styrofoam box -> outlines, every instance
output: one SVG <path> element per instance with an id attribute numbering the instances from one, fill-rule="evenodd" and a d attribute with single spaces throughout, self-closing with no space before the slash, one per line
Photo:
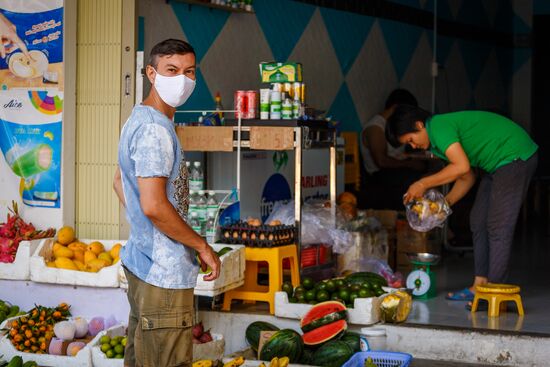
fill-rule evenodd
<path id="1" fill-rule="evenodd" d="M 53 268 L 47 267 L 45 258 L 53 258 L 52 253 L 53 244 L 55 243 L 54 239 L 47 239 L 42 241 L 30 259 L 30 279 L 36 282 L 75 285 L 97 287 L 119 287 L 119 269 L 121 268 L 120 261 L 110 266 L 106 267 L 95 273 L 71 270 Z M 124 246 L 127 241 L 119 240 L 103 240 L 81 239 L 81 242 L 88 244 L 94 241 L 100 241 L 108 252 L 115 244 L 119 243 Z"/>
<path id="2" fill-rule="evenodd" d="M 196 286 L 194 290 L 194 295 L 213 297 L 227 291 L 238 287 L 244 284 L 245 258 L 245 247 L 241 245 L 212 244 L 213 250 L 218 251 L 225 247 L 230 247 L 234 249 L 220 258 L 221 262 L 221 272 L 219 277 L 213 281 L 204 281 L 203 278 L 206 274 L 198 274 Z M 127 288 L 127 281 L 122 267 L 119 272 L 120 288 Z"/>
<path id="3" fill-rule="evenodd" d="M 102 336 L 107 335 L 111 337 L 118 336 L 124 336 L 126 328 L 124 325 L 117 325 L 112 327 L 97 334 L 93 341 L 91 343 L 91 353 L 92 363 L 94 367 L 122 367 L 124 364 L 124 359 L 110 359 L 101 351 L 100 346 L 99 340 Z"/>
<path id="4" fill-rule="evenodd" d="M 44 354 L 25 353 L 16 350 L 8 338 L 8 335 L 4 335 L 0 340 L 0 355 L 4 355 L 4 359 L 9 360 L 16 356 L 21 356 L 24 362 L 31 361 L 35 361 L 39 366 L 64 367 L 92 367 L 91 346 L 96 338 L 93 339 L 73 357 Z M 5 321 L 0 328 L 4 328 L 7 323 L 22 316 L 16 316 Z"/>
<path id="5" fill-rule="evenodd" d="M 351 324 L 370 325 L 379 322 L 379 298 L 375 297 L 371 297 L 369 298 L 356 298 L 354 301 L 354 308 L 347 308 L 348 314 L 348 322 Z M 308 304 L 294 303 L 289 303 L 287 292 L 275 292 L 275 316 L 296 319 L 301 319 L 313 306 Z"/>
<path id="6" fill-rule="evenodd" d="M 19 280 L 30 280 L 30 259 L 42 240 L 43 239 L 27 241 L 21 241 L 18 248 L 14 263 L 0 263 L 0 279 Z"/>

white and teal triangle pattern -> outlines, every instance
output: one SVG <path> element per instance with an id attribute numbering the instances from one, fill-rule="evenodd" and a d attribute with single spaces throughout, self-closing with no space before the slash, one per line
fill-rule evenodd
<path id="1" fill-rule="evenodd" d="M 255 14 L 232 13 L 188 4 L 174 0 L 138 0 L 138 14 L 144 18 L 144 41 L 146 55 L 155 43 L 169 37 L 181 38 L 190 42 L 197 52 L 198 80 L 195 92 L 183 109 L 189 110 L 214 108 L 213 96 L 220 91 L 225 108 L 231 108 L 235 89 L 260 89 L 258 64 L 263 61 L 294 61 L 302 63 L 308 104 L 326 113 L 341 122 L 341 130 L 360 131 L 362 123 L 382 109 L 385 99 L 391 90 L 400 87 L 409 89 L 416 95 L 421 106 L 429 109 L 431 105 L 431 67 L 433 43 L 433 33 L 429 30 L 399 22 L 315 6 L 292 0 L 254 0 Z M 483 42 L 444 37 L 439 37 L 437 60 L 441 68 L 436 84 L 436 110 L 442 112 L 471 108 L 489 109 L 508 112 L 515 72 L 524 70 L 526 64 L 530 64 L 531 52 L 499 47 Z M 438 14 L 444 19 L 510 33 L 528 33 L 532 24 L 528 9 L 517 7 L 517 14 L 512 0 L 438 0 Z M 434 0 L 393 0 L 401 5 L 428 11 L 433 9 Z"/>

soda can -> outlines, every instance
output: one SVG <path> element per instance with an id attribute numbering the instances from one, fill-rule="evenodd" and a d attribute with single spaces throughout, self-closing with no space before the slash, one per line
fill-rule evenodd
<path id="1" fill-rule="evenodd" d="M 250 90 L 246 92 L 247 100 L 247 105 L 248 109 L 245 118 L 250 119 L 254 119 L 257 117 L 258 105 L 258 91 L 254 90 Z"/>
<path id="2" fill-rule="evenodd" d="M 247 92 L 242 90 L 237 90 L 234 94 L 234 103 L 235 117 L 236 119 L 240 118 L 244 119 L 246 114 L 248 110 L 247 102 L 248 102 Z"/>

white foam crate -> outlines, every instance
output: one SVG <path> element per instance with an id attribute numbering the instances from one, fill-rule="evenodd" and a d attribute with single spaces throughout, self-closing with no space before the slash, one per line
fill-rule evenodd
<path id="1" fill-rule="evenodd" d="M 30 259 L 36 250 L 42 240 L 43 239 L 27 241 L 21 241 L 18 248 L 14 263 L 0 263 L 0 279 L 19 280 L 30 280 Z"/>
<path id="2" fill-rule="evenodd" d="M 370 325 L 379 322 L 379 297 L 371 297 L 369 298 L 356 298 L 354 301 L 354 308 L 347 308 L 348 314 L 348 324 Z M 287 292 L 275 292 L 275 316 L 296 319 L 301 319 L 313 306 L 308 304 L 294 303 L 289 303 Z"/>
<path id="3" fill-rule="evenodd" d="M 25 353 L 16 350 L 6 334 L 0 338 L 0 356 L 9 361 L 15 356 L 22 356 L 23 362 L 34 361 L 40 366 L 71 367 L 92 367 L 91 346 L 96 338 L 93 339 L 73 357 L 67 356 L 61 356 L 45 354 Z M 0 329 L 6 328 L 7 323 L 22 316 L 17 316 L 6 320 L 0 325 Z"/>
<path id="4" fill-rule="evenodd" d="M 47 239 L 42 241 L 30 259 L 30 279 L 35 282 L 58 284 L 63 284 L 84 286 L 97 287 L 119 287 L 119 270 L 121 267 L 120 261 L 110 266 L 106 267 L 95 273 L 80 271 L 61 269 L 47 267 L 45 258 L 52 258 L 54 239 Z M 94 241 L 100 241 L 108 252 L 115 244 L 119 243 L 124 246 L 127 241 L 119 240 L 104 240 L 82 239 L 81 242 L 88 244 Z"/>
<path id="5" fill-rule="evenodd" d="M 225 247 L 230 247 L 234 249 L 220 258 L 221 262 L 221 272 L 219 277 L 213 281 L 204 281 L 203 278 L 206 274 L 198 274 L 196 287 L 194 289 L 194 295 L 213 297 L 223 293 L 228 290 L 236 288 L 244 284 L 245 258 L 245 247 L 241 245 L 212 244 L 213 250 L 218 251 Z M 119 277 L 120 287 L 126 289 L 128 286 L 126 277 L 122 268 L 119 270 Z"/>
<path id="6" fill-rule="evenodd" d="M 91 343 L 91 353 L 92 363 L 94 367 L 120 367 L 124 366 L 124 359 L 113 359 L 107 358 L 105 354 L 101 351 L 100 346 L 99 340 L 102 336 L 107 335 L 111 337 L 116 336 L 125 336 L 126 327 L 123 325 L 117 325 L 112 327 L 97 334 L 97 335 Z"/>

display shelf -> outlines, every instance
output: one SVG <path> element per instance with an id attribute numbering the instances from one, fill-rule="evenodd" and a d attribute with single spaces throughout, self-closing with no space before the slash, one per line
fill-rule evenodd
<path id="1" fill-rule="evenodd" d="M 240 8 L 235 8 L 231 6 L 216 4 L 210 2 L 197 0 L 166 0 L 167 4 L 171 1 L 186 3 L 190 6 L 194 5 L 206 7 L 213 9 L 224 10 L 224 11 L 242 13 L 254 14 L 255 12 L 252 10 L 248 10 Z"/>

